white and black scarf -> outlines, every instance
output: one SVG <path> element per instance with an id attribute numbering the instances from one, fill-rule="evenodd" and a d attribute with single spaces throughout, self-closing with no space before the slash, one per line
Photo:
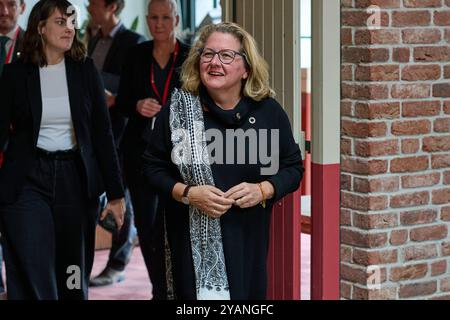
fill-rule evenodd
<path id="1" fill-rule="evenodd" d="M 198 97 L 184 91 L 175 89 L 172 95 L 170 109 L 170 118 L 171 140 L 173 145 L 172 160 L 178 167 L 185 184 L 194 186 L 207 185 L 215 186 L 207 148 L 202 106 Z M 220 219 L 212 219 L 204 212 L 190 205 L 189 211 L 190 221 L 190 234 L 192 253 L 196 282 L 197 300 L 230 300 L 230 294 L 223 248 Z"/>

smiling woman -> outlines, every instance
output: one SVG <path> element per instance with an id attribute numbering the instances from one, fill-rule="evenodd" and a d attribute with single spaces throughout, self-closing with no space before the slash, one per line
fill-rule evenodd
<path id="1" fill-rule="evenodd" d="M 102 83 L 92 61 L 85 57 L 84 47 L 76 37 L 73 22 L 74 16 L 71 3 L 65 0 L 40 0 L 32 9 L 23 45 L 23 59 L 6 66 L 0 81 L 0 95 L 2 102 L 0 113 L 0 146 L 6 145 L 4 164 L 0 171 L 0 223 L 5 253 L 8 299 L 87 299 L 88 283 L 93 261 L 96 223 L 98 211 L 98 197 L 106 190 L 109 201 L 101 217 L 111 212 L 120 228 L 123 222 L 124 209 L 123 190 L 115 147 Z"/>

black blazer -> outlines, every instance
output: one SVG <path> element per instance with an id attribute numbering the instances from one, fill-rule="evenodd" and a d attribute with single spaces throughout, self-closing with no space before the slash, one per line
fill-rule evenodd
<path id="1" fill-rule="evenodd" d="M 103 68 L 101 71 L 109 73 L 118 76 L 120 76 L 124 62 L 125 62 L 126 54 L 130 49 L 136 45 L 145 41 L 145 38 L 141 35 L 131 31 L 122 25 L 114 36 L 112 44 L 107 54 Z M 123 114 L 120 113 L 114 105 L 109 110 L 116 147 L 119 147 L 125 128 L 127 121 Z M 99 34 L 88 42 L 88 55 L 91 57 L 100 39 Z"/>
<path id="2" fill-rule="evenodd" d="M 106 189 L 108 199 L 113 200 L 123 197 L 123 187 L 108 113 L 104 96 L 104 88 L 98 72 L 89 57 L 82 62 L 77 62 L 67 56 L 65 61 L 71 113 L 78 145 L 86 175 L 87 193 L 90 198 L 98 197 Z M 0 203 L 14 203 L 27 177 L 33 169 L 37 158 L 36 147 L 39 134 L 42 111 L 42 101 L 39 70 L 38 66 L 19 61 L 5 66 L 3 74 L 0 80 L 0 96 L 2 100 L 0 108 L 0 145 L 4 145 L 9 140 L 4 156 L 4 162 L 0 172 Z M 12 124 L 13 132 L 9 131 Z"/>
<path id="3" fill-rule="evenodd" d="M 19 26 L 19 31 L 18 38 L 17 38 L 13 54 L 12 62 L 13 62 L 17 61 L 20 57 L 22 49 L 22 44 L 25 33 L 25 31 L 21 28 Z"/>
<path id="4" fill-rule="evenodd" d="M 152 119 L 146 118 L 140 115 L 136 110 L 136 105 L 138 100 L 157 97 L 153 90 L 150 82 L 151 76 L 151 65 L 153 61 L 153 41 L 147 41 L 132 48 L 129 52 L 124 64 L 120 83 L 118 95 L 116 100 L 117 108 L 129 119 L 122 142 L 122 151 L 127 155 L 124 157 L 125 167 L 128 161 L 129 166 L 141 165 L 141 157 L 147 145 L 144 134 L 146 127 L 151 124 Z M 181 87 L 180 77 L 180 73 L 182 65 L 188 55 L 190 47 L 179 41 L 180 51 L 176 61 L 175 71 L 171 80 L 169 94 L 173 89 Z M 168 105 L 171 99 L 168 99 Z"/>

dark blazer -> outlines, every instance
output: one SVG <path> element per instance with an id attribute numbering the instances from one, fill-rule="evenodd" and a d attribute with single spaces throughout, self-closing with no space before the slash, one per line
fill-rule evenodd
<path id="1" fill-rule="evenodd" d="M 140 115 L 136 110 L 136 105 L 139 100 L 152 97 L 157 98 L 150 83 L 151 75 L 151 65 L 153 61 L 153 41 L 147 41 L 132 48 L 129 52 L 125 61 L 121 77 L 118 95 L 116 101 L 118 109 L 129 119 L 122 142 L 122 151 L 128 155 L 124 159 L 125 167 L 130 166 L 140 165 L 141 161 L 141 157 L 147 144 L 145 132 L 146 128 L 151 124 L 152 119 L 146 118 Z M 171 80 L 169 94 L 175 88 L 181 87 L 180 76 L 181 67 L 189 52 L 190 47 L 179 41 L 180 51 L 176 61 L 175 71 Z"/>
<path id="2" fill-rule="evenodd" d="M 20 32 L 19 30 L 18 38 L 17 38 L 13 54 L 12 62 L 13 62 L 17 61 L 20 57 L 22 49 L 22 44 L 25 33 L 25 31 L 21 28 L 19 27 Z"/>
<path id="3" fill-rule="evenodd" d="M 125 56 L 129 49 L 134 46 L 145 41 L 143 36 L 129 30 L 122 25 L 114 36 L 112 44 L 107 54 L 103 68 L 101 71 L 109 73 L 119 77 L 125 60 Z M 120 113 L 114 105 L 109 110 L 116 147 L 119 147 L 126 126 L 127 120 L 122 113 Z M 91 57 L 101 36 L 98 35 L 89 41 L 88 48 L 88 55 Z"/>
<path id="4" fill-rule="evenodd" d="M 86 58 L 83 62 L 77 62 L 67 56 L 65 60 L 70 106 L 75 133 L 85 172 L 87 193 L 90 198 L 96 198 L 106 189 L 108 198 L 112 200 L 123 197 L 123 187 L 108 112 L 104 95 L 104 88 L 98 72 L 90 58 Z M 0 108 L 0 145 L 4 145 L 9 140 L 5 153 L 4 165 L 0 170 L 0 203 L 14 203 L 27 177 L 34 167 L 37 158 L 36 147 L 39 134 L 42 111 L 42 98 L 41 94 L 39 70 L 38 66 L 24 63 L 20 60 L 14 64 L 6 65 L 0 81 L 0 96 L 2 100 Z M 10 131 L 11 124 L 15 130 Z"/>

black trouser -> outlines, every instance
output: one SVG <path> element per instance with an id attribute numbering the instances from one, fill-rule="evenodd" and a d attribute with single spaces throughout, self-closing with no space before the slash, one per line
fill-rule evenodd
<path id="1" fill-rule="evenodd" d="M 160 214 L 157 214 L 158 202 L 158 197 L 149 185 L 141 172 L 140 166 L 125 166 L 125 172 L 133 206 L 135 218 L 135 223 L 138 233 L 139 243 L 149 276 L 152 283 L 154 300 L 163 300 L 167 298 L 166 289 L 166 277 L 165 258 L 164 235 L 163 221 Z"/>
<path id="2" fill-rule="evenodd" d="M 0 293 L 3 293 L 5 290 L 3 279 L 2 272 L 3 262 L 1 240 L 1 236 L 0 239 Z"/>
<path id="3" fill-rule="evenodd" d="M 63 299 L 88 299 L 88 282 L 93 263 L 95 244 L 95 233 L 98 205 L 98 199 L 88 200 L 85 180 L 80 156 L 75 152 L 67 156 L 40 155 L 36 162 L 36 166 L 28 178 L 16 202 L 10 205 L 2 205 L 0 213 L 7 278 L 8 299 L 42 299 L 46 300 Z"/>

